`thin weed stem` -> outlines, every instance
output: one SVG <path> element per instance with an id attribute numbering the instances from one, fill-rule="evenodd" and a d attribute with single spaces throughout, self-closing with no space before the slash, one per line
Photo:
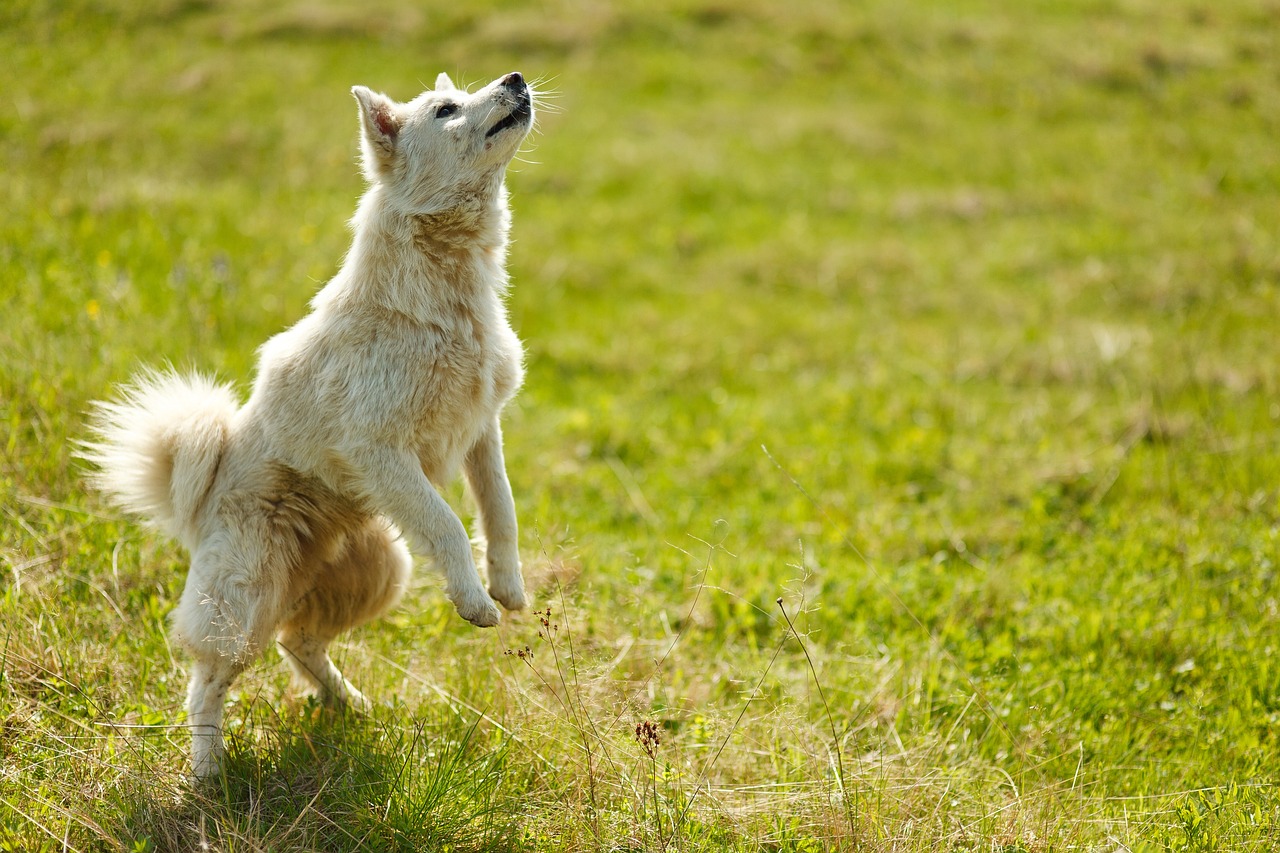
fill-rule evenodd
<path id="1" fill-rule="evenodd" d="M 653 801 L 653 811 L 655 827 L 655 836 L 665 849 L 667 842 L 663 842 L 663 833 L 658 786 L 657 761 L 658 749 L 661 743 L 659 728 L 652 720 L 646 720 L 636 725 L 635 737 L 649 759 Z M 676 826 L 673 818 L 672 835 L 674 837 Z"/>
<path id="2" fill-rule="evenodd" d="M 726 747 L 730 739 L 740 724 L 748 708 L 759 692 L 765 680 L 785 645 L 788 639 L 784 636 L 770 658 L 768 663 L 747 698 L 734 722 L 714 753 L 703 765 L 688 800 L 673 821 L 673 826 L 682 824 L 692 808 L 705 780 Z M 675 836 L 675 832 L 659 849 L 665 851 Z"/>
<path id="3" fill-rule="evenodd" d="M 851 803 L 843 761 L 841 745 L 829 704 L 812 658 L 803 639 L 797 630 L 785 608 L 783 597 L 777 597 L 776 602 L 790 631 L 800 646 L 818 691 L 831 732 L 833 747 L 836 757 L 839 786 L 851 838 L 855 836 L 855 820 L 854 807 Z"/>
<path id="4" fill-rule="evenodd" d="M 711 568 L 713 554 L 718 550 L 723 550 L 720 544 L 713 544 L 696 537 L 690 537 L 707 547 L 707 554 L 701 569 L 695 593 L 674 638 L 647 676 L 639 684 L 638 689 L 644 691 L 661 672 L 667 660 L 681 642 L 687 628 L 692 622 L 693 614 L 704 590 L 707 586 L 706 580 Z M 625 708 L 620 708 L 608 726 L 610 730 L 620 722 L 626 713 Z M 671 545 L 681 553 L 693 557 L 688 552 L 677 546 Z"/>
<path id="5" fill-rule="evenodd" d="M 566 617 L 565 628 L 565 636 L 568 647 L 569 665 L 572 671 L 574 686 L 574 690 L 582 716 L 590 727 L 592 734 L 599 743 L 606 760 L 617 770 L 618 766 L 609 749 L 608 742 L 601 734 L 594 720 L 587 710 L 582 698 L 583 695 L 579 679 L 576 650 L 574 646 L 572 629 Z M 557 577 L 557 593 L 560 599 L 562 612 L 568 617 L 568 608 L 565 598 L 563 586 Z M 559 657 L 556 656 L 557 667 L 559 668 Z M 562 673 L 561 683 L 566 684 Z M 553 654 L 555 649 L 553 643 Z"/>

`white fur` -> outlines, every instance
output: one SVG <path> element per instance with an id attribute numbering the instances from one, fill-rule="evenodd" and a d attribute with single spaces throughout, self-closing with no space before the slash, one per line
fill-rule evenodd
<path id="1" fill-rule="evenodd" d="M 398 529 L 446 575 L 446 593 L 462 617 L 480 627 L 499 622 L 498 602 L 510 610 L 527 606 L 518 552 L 515 508 L 503 461 L 499 411 L 522 383 L 522 351 L 504 310 L 506 236 L 509 222 L 502 174 L 532 122 L 531 95 L 518 75 L 509 75 L 472 94 L 458 89 L 442 74 L 436 88 L 403 105 L 358 86 L 364 171 L 371 184 L 353 220 L 354 243 L 339 273 L 314 297 L 311 314 L 262 346 L 253 393 L 241 408 L 231 390 L 198 376 L 147 372 L 115 402 L 100 403 L 84 456 L 98 467 L 92 480 L 109 498 L 181 540 L 191 553 L 191 573 L 172 620 L 175 636 L 196 658 L 187 702 L 196 777 L 214 774 L 224 747 L 221 723 L 226 692 L 234 679 L 274 638 L 300 681 L 328 700 L 363 706 L 367 701 L 333 666 L 326 649 L 337 633 L 381 614 L 398 600 L 407 582 L 411 561 Z M 486 546 L 488 593 L 480 582 L 465 527 L 436 490 L 462 470 L 478 506 Z"/>

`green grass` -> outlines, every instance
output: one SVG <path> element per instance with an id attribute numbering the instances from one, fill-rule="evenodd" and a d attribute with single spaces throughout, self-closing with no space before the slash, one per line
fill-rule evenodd
<path id="1" fill-rule="evenodd" d="M 0 417 L 0 850 L 771 850 L 1272 850 L 1280 841 L 1280 19 L 1275 2 L 843 2 L 464 3 L 442 4 L 164 0 L 144 13 L 125 3 L 17 1 L 0 10 Z M 549 625 L 528 613 L 482 633 L 457 620 L 428 568 L 394 616 L 342 639 L 343 669 L 380 706 L 365 720 L 330 714 L 292 697 L 274 652 L 240 681 L 228 714 L 231 766 L 214 790 L 185 786 L 184 657 L 169 647 L 164 622 L 184 583 L 185 555 L 86 493 L 73 451 L 87 407 L 140 367 L 170 361 L 248 384 L 258 344 L 295 320 L 341 259 L 357 194 L 355 83 L 408 99 L 443 70 L 474 83 L 516 68 L 559 92 L 530 150 L 509 177 L 515 215 L 510 313 L 528 348 L 528 384 L 505 418 L 527 573 Z"/>

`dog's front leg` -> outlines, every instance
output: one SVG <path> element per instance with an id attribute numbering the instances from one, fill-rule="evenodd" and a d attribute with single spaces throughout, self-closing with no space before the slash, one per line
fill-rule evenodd
<path id="1" fill-rule="evenodd" d="M 360 473 L 363 490 L 377 511 L 389 517 L 406 535 L 412 545 L 427 552 L 446 577 L 446 594 L 463 618 L 475 625 L 485 627 L 496 625 L 500 618 L 499 610 L 482 585 L 472 557 L 470 542 L 463 524 L 425 476 L 417 458 L 411 453 L 393 448 L 365 446 L 347 453 L 347 458 Z"/>
<path id="2" fill-rule="evenodd" d="M 486 560 L 490 595 L 509 610 L 519 610 L 527 605 L 518 548 L 518 529 L 513 495 L 505 469 L 500 426 L 496 417 L 467 454 L 464 463 L 464 472 L 479 510 L 481 526 L 486 540 Z"/>

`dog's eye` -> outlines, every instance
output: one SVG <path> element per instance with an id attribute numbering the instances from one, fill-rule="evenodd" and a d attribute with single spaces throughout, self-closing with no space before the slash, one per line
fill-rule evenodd
<path id="1" fill-rule="evenodd" d="M 438 119 L 448 117 L 456 112 L 458 108 L 456 104 L 448 103 L 438 106 L 434 117 Z"/>

